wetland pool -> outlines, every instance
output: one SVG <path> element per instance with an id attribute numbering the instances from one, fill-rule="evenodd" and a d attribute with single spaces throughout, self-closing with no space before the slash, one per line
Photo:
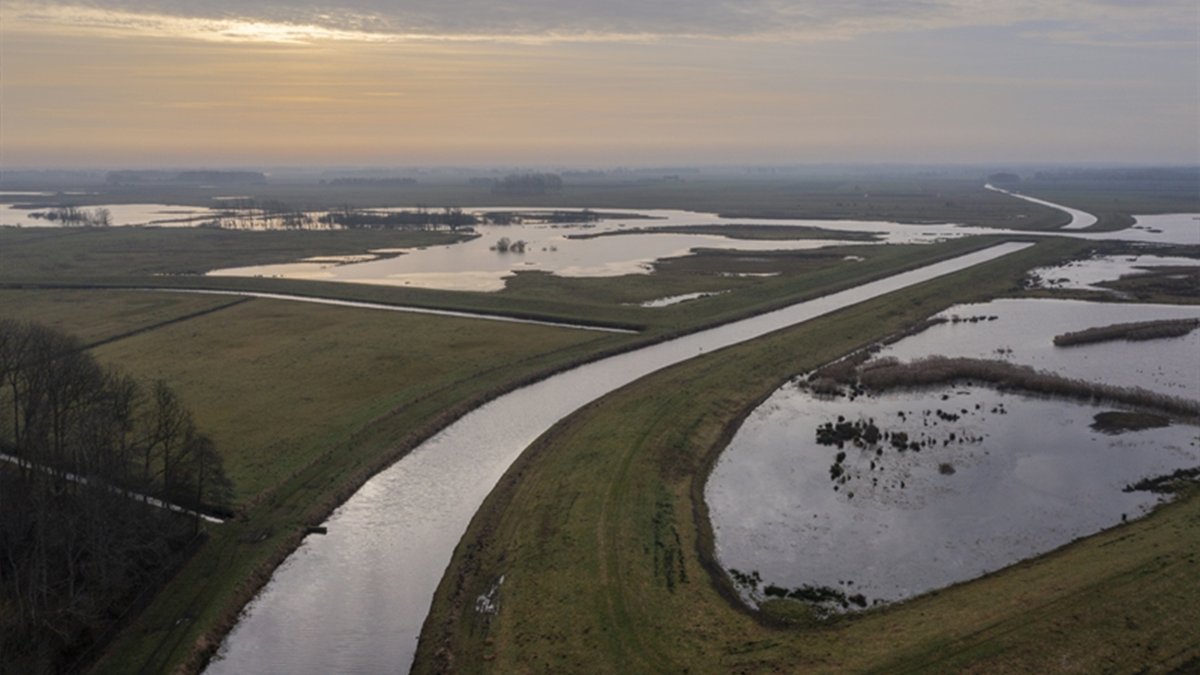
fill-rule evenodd
<path id="1" fill-rule="evenodd" d="M 1161 500 L 1157 494 L 1123 489 L 1142 479 L 1200 465 L 1200 427 L 1173 420 L 1169 426 L 1112 433 L 1093 428 L 1096 414 L 1128 407 L 1048 398 L 961 384 L 846 398 L 819 396 L 791 382 L 749 415 L 716 464 L 705 488 L 718 558 L 723 568 L 760 576 L 762 585 L 741 584 L 744 599 L 761 602 L 769 584 L 773 594 L 806 586 L 832 589 L 870 604 L 900 600 L 991 572 L 1144 514 Z M 1074 378 L 1145 389 L 1195 400 L 1200 396 L 1200 335 L 1137 343 L 1113 342 L 1063 348 L 1052 345 L 1054 334 L 1118 322 L 1200 317 L 1200 307 L 1012 299 L 953 307 L 940 315 L 950 320 L 887 346 L 877 355 L 909 361 L 933 355 L 997 358 Z M 845 441 L 842 447 L 818 443 L 817 428 L 840 421 L 870 423 L 880 432 L 874 443 Z"/>
<path id="2" fill-rule="evenodd" d="M 900 600 L 991 572 L 1145 513 L 1160 500 L 1155 493 L 1122 490 L 1136 481 L 1200 464 L 1199 427 L 1181 424 L 1111 435 L 1092 428 L 1094 415 L 1113 408 L 1000 392 L 982 387 L 958 386 L 858 398 L 822 399 L 790 386 L 778 392 L 746 420 L 715 468 L 706 490 L 720 562 L 725 568 L 759 573 L 764 583 L 790 589 L 807 585 L 837 589 L 849 596 L 861 594 L 867 604 Z M 816 427 L 839 419 L 872 421 L 883 434 L 903 433 L 922 448 L 900 451 L 885 438 L 874 444 L 819 445 L 815 439 Z"/>

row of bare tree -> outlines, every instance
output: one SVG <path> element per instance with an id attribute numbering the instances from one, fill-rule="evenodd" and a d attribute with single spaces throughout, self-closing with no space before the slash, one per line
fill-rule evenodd
<path id="1" fill-rule="evenodd" d="M 155 499 L 200 511 L 226 504 L 231 490 L 212 442 L 197 430 L 190 414 L 169 387 L 160 381 L 147 388 L 131 378 L 100 366 L 76 338 L 36 324 L 0 319 L 0 625 L 0 671 L 43 672 L 62 670 L 114 622 L 141 590 L 153 586 L 163 569 L 176 563 L 199 531 L 199 518 L 160 508 Z"/>

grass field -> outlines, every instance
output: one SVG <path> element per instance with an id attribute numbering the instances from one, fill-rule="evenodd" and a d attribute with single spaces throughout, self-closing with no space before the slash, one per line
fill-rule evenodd
<path id="1" fill-rule="evenodd" d="M 212 435 L 235 483 L 237 519 L 209 529 L 209 539 L 120 636 L 100 672 L 166 672 L 190 657 L 197 638 L 228 622 L 302 536 L 304 525 L 318 522 L 366 478 L 457 415 L 518 383 L 628 341 L 629 336 L 529 325 L 436 317 L 268 300 L 250 300 L 210 313 L 178 321 L 103 345 L 95 351 L 102 362 L 117 365 L 139 377 L 166 379 L 195 415 L 199 427 Z M 142 296 L 136 293 L 87 291 L 116 313 Z M 44 314 L 64 306 L 58 292 L 36 292 Z"/>
<path id="2" fill-rule="evenodd" d="M 1018 292 L 1023 269 L 1062 257 L 1068 244 L 1057 241 L 676 366 L 617 391 L 561 422 L 521 457 L 476 515 L 440 586 L 419 647 L 416 672 L 778 672 L 823 671 L 1125 672 L 1195 667 L 1200 653 L 1193 628 L 1200 623 L 1200 586 L 1195 583 L 1200 553 L 1200 498 L 1191 495 L 1139 522 L 1122 526 L 980 580 L 857 617 L 817 625 L 793 607 L 778 607 L 768 616 L 753 614 L 737 605 L 732 587 L 715 563 L 702 487 L 709 470 L 742 418 L 794 373 L 802 372 L 956 303 Z M 477 613 L 474 599 L 496 587 L 501 577 L 497 614 Z"/>
<path id="3" fill-rule="evenodd" d="M 87 290 L 0 290 L 0 317 L 37 322 L 77 336 L 88 345 L 109 340 L 134 332 L 146 330 L 201 313 L 218 310 L 239 301 L 237 298 L 148 292 L 98 292 Z"/>
<path id="4" fill-rule="evenodd" d="M 216 313 L 161 328 L 98 348 L 97 357 L 143 379 L 163 379 L 171 383 L 203 429 L 207 429 L 220 449 L 240 502 L 256 499 L 381 415 L 418 406 L 421 401 L 457 387 L 461 396 L 494 388 L 521 371 L 528 361 L 551 361 L 557 353 L 579 354 L 617 342 L 601 333 L 518 324 L 474 321 L 268 300 L 252 300 Z"/>

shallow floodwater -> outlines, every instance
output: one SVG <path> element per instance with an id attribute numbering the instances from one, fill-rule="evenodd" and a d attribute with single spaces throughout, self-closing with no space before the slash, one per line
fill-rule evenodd
<path id="1" fill-rule="evenodd" d="M 720 295 L 729 291 L 707 291 L 705 292 L 697 292 L 663 297 L 639 303 L 639 306 L 647 308 L 658 308 L 676 305 L 688 301 Z"/>
<path id="2" fill-rule="evenodd" d="M 209 273 L 216 276 L 257 276 L 311 279 L 475 291 L 495 291 L 503 288 L 508 278 L 522 271 L 546 272 L 570 277 L 607 276 L 650 273 L 655 260 L 686 255 L 696 247 L 752 251 L 769 250 L 806 250 L 841 244 L 864 243 L 833 238 L 765 241 L 732 239 L 716 235 L 665 233 L 642 233 L 614 236 L 586 237 L 600 233 L 683 225 L 750 224 L 762 222 L 744 219 L 724 219 L 715 215 L 671 210 L 652 210 L 637 213 L 644 218 L 606 218 L 596 222 L 548 224 L 480 225 L 473 227 L 480 237 L 451 245 L 418 248 L 405 251 L 402 255 L 343 265 L 303 262 L 221 269 Z M 860 232 L 881 232 L 880 241 L 930 241 L 970 233 L 962 231 L 932 233 L 923 228 L 898 229 L 889 236 L 881 233 L 897 224 L 859 221 L 774 221 L 770 224 L 795 224 Z M 495 247 L 502 238 L 525 242 L 524 252 L 498 251 Z"/>
<path id="3" fill-rule="evenodd" d="M 1112 291 L 1097 284 L 1104 282 L 1117 280 L 1123 277 L 1144 274 L 1156 267 L 1200 267 L 1200 258 L 1191 258 L 1175 256 L 1143 255 L 1122 255 L 1118 256 L 1096 256 L 1083 260 L 1072 261 L 1059 266 L 1031 269 L 1030 276 L 1037 280 L 1038 285 L 1045 288 Z"/>
<path id="4" fill-rule="evenodd" d="M 894 601 L 982 575 L 1142 514 L 1159 501 L 1154 493 L 1121 491 L 1129 483 L 1200 464 L 1199 428 L 1185 424 L 1108 436 L 1090 428 L 1094 414 L 1109 408 L 1002 393 L 980 387 L 960 387 L 847 399 L 821 400 L 790 386 L 776 393 L 747 419 L 714 469 L 706 489 L 715 535 L 717 554 L 723 567 L 759 573 L 764 583 L 791 589 L 805 585 L 832 587 L 850 596 L 862 593 L 867 603 Z M 887 442 L 859 447 L 818 446 L 814 435 L 819 425 L 839 418 L 873 420 L 882 432 L 903 432 L 923 448 L 901 452 Z M 839 452 L 845 452 L 838 481 L 830 477 Z"/>
<path id="5" fill-rule="evenodd" d="M 419 632 L 437 585 L 471 517 L 513 460 L 555 422 L 587 403 L 645 375 L 698 354 L 735 344 L 894 290 L 983 262 L 1026 247 L 1011 242 L 766 314 L 578 367 L 501 397 L 469 413 L 367 483 L 328 519 L 328 535 L 308 537 L 277 571 L 259 596 L 251 603 L 209 667 L 209 673 L 311 673 L 404 671 L 410 666 Z"/>
<path id="6" fill-rule="evenodd" d="M 1158 501 L 1152 493 L 1122 493 L 1124 485 L 1200 463 L 1200 428 L 1186 424 L 1109 436 L 1089 428 L 1096 413 L 1120 408 L 999 392 L 978 386 L 952 386 L 866 397 L 827 399 L 787 384 L 750 415 L 720 459 L 705 489 L 722 566 L 762 575 L 763 583 L 792 588 L 804 585 L 826 586 L 873 600 L 896 600 L 984 574 L 1139 515 Z M 1072 300 L 1010 299 L 953 307 L 939 316 L 959 320 L 938 325 L 884 349 L 879 355 L 908 361 L 933 355 L 999 358 L 1072 377 L 1200 399 L 1200 334 L 1143 342 L 1114 342 L 1055 348 L 1051 338 L 1059 333 L 1122 322 L 1200 317 L 1200 307 L 1082 302 Z M 922 449 L 900 452 L 886 441 L 866 448 L 845 443 L 844 483 L 832 479 L 839 448 L 817 444 L 816 427 L 839 418 L 873 420 L 881 432 L 903 432 Z"/>
<path id="7" fill-rule="evenodd" d="M 91 212 L 98 208 L 105 208 L 110 212 L 111 226 L 154 226 L 191 227 L 210 220 L 216 213 L 209 208 L 159 204 L 109 204 L 105 205 L 79 207 L 84 211 Z M 0 203 L 0 226 L 27 227 L 62 227 L 59 222 L 42 218 L 35 218 L 30 214 L 48 212 L 55 207 L 40 207 L 32 209 L 16 208 L 12 203 Z"/>
<path id="8" fill-rule="evenodd" d="M 643 233 L 581 239 L 574 236 L 636 228 L 645 229 L 683 225 L 749 225 L 804 226 L 856 233 L 872 233 L 879 236 L 877 243 L 930 243 L 963 236 L 1013 233 L 1002 229 L 941 224 L 905 224 L 877 221 L 731 219 L 708 213 L 668 210 L 626 211 L 644 218 L 607 218 L 594 223 L 495 225 L 475 226 L 480 238 L 452 245 L 407 250 L 403 255 L 340 266 L 321 262 L 303 262 L 222 269 L 209 273 L 220 276 L 257 276 L 311 279 L 460 290 L 495 291 L 503 288 L 508 278 L 521 271 L 538 271 L 567 276 L 610 276 L 649 273 L 655 260 L 685 255 L 699 247 L 739 250 L 805 250 L 840 244 L 869 243 L 837 240 L 742 240 L 713 235 L 665 233 Z M 1138 217 L 1135 227 L 1112 233 L 1054 231 L 1063 235 L 1098 240 L 1118 239 L 1143 242 L 1200 244 L 1200 222 L 1191 214 Z M 525 253 L 501 252 L 492 249 L 502 237 L 527 242 Z M 1072 226 L 1084 222 L 1075 210 L 1054 205 L 1073 214 Z"/>

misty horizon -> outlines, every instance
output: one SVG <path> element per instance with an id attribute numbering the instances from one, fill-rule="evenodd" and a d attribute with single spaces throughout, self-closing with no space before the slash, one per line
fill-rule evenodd
<path id="1" fill-rule="evenodd" d="M 0 7 L 0 167 L 511 165 L 545 166 L 845 163 L 1094 163 L 1185 164 L 1200 159 L 1200 16 L 1193 2 L 1114 3 L 1097 0 L 981 6 L 965 0 L 907 3 L 705 2 L 690 4 L 577 2 L 567 7 L 539 0 L 493 3 L 407 3 L 402 7 L 373 0 L 343 0 L 331 6 L 306 2 L 190 3 L 155 0 L 88 3 L 19 0 Z"/>

